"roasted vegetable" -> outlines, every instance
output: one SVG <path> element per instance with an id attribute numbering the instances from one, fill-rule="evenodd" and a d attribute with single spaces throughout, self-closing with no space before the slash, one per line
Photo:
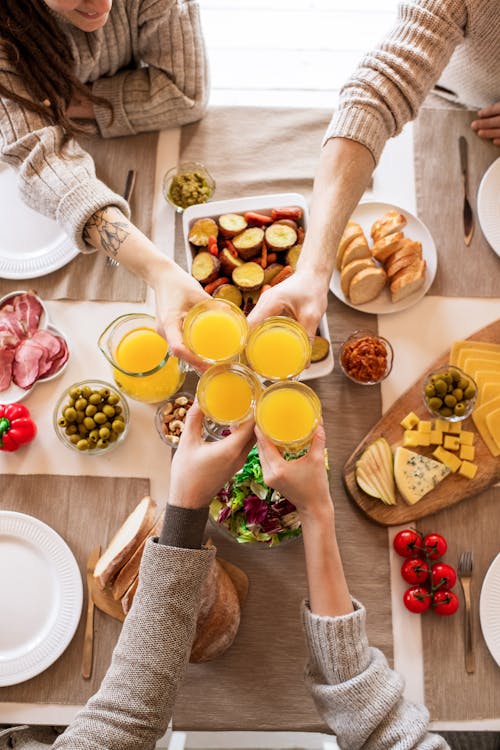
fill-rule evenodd
<path id="1" fill-rule="evenodd" d="M 198 247 L 204 247 L 208 246 L 209 238 L 218 236 L 219 230 L 217 223 L 212 218 L 205 218 L 195 221 L 191 227 L 188 234 L 188 238 L 191 243 Z"/>
<path id="2" fill-rule="evenodd" d="M 267 266 L 264 272 L 264 284 L 270 284 L 271 280 L 283 269 L 283 265 L 279 263 L 274 262 Z"/>
<path id="3" fill-rule="evenodd" d="M 229 283 L 225 283 L 220 286 L 212 293 L 215 298 L 221 298 L 229 301 L 236 305 L 237 307 L 241 307 L 243 299 L 241 290 L 233 284 Z"/>
<path id="4" fill-rule="evenodd" d="M 221 268 L 224 275 L 231 277 L 233 270 L 244 263 L 243 262 L 236 253 L 235 257 L 226 246 L 221 251 L 219 255 L 219 259 L 221 264 Z"/>
<path id="5" fill-rule="evenodd" d="M 194 258 L 192 264 L 191 273 L 194 278 L 202 284 L 207 284 L 215 280 L 218 275 L 220 267 L 220 262 L 217 257 L 206 251 L 200 251 Z"/>
<path id="6" fill-rule="evenodd" d="M 218 222 L 221 233 L 224 237 L 231 238 L 245 230 L 247 227 L 247 221 L 241 214 L 231 213 L 220 215 Z"/>
<path id="7" fill-rule="evenodd" d="M 293 274 L 293 270 L 291 266 L 285 265 L 280 271 L 277 275 L 272 278 L 270 282 L 269 282 L 272 287 L 279 283 L 283 281 L 287 278 Z"/>
<path id="8" fill-rule="evenodd" d="M 274 250 L 279 251 L 287 250 L 296 244 L 297 240 L 297 233 L 295 229 L 283 223 L 274 223 L 265 229 L 265 239 L 268 247 Z"/>
<path id="9" fill-rule="evenodd" d="M 229 283 L 229 278 L 225 277 L 219 277 L 205 286 L 205 293 L 213 295 L 216 290 L 223 285 Z"/>
<path id="10" fill-rule="evenodd" d="M 264 271 L 260 265 L 254 262 L 247 262 L 235 269 L 232 274 L 233 283 L 243 291 L 247 292 L 259 289 L 264 282 Z"/>
<path id="11" fill-rule="evenodd" d="M 291 266 L 294 271 L 296 270 L 297 263 L 302 249 L 302 245 L 296 244 L 286 252 L 286 263 Z"/>
<path id="12" fill-rule="evenodd" d="M 287 225 L 288 226 L 296 231 L 298 230 L 298 227 L 297 222 L 291 219 L 280 219 L 275 222 L 275 223 Z"/>
<path id="13" fill-rule="evenodd" d="M 313 340 L 312 343 L 311 362 L 318 362 L 324 360 L 328 356 L 330 347 L 328 340 L 323 337 L 319 335 L 316 335 Z"/>
<path id="14" fill-rule="evenodd" d="M 232 242 L 241 257 L 246 260 L 258 254 L 261 248 L 264 237 L 264 230 L 259 227 L 253 227 L 245 230 L 241 233 L 233 238 Z"/>
<path id="15" fill-rule="evenodd" d="M 0 404 L 0 450 L 11 452 L 16 451 L 21 445 L 29 442 L 34 439 L 37 431 L 35 423 L 31 419 L 29 410 L 24 405 L 16 403 L 6 405 Z"/>
<path id="16" fill-rule="evenodd" d="M 269 216 L 256 212 L 250 212 L 245 212 L 244 216 L 245 220 L 251 225 L 262 226 L 267 225 L 272 223 L 273 219 Z"/>
<path id="17" fill-rule="evenodd" d="M 271 216 L 274 221 L 281 219 L 291 219 L 297 221 L 301 220 L 303 215 L 303 211 L 301 207 L 297 206 L 289 206 L 273 209 L 272 208 Z"/>

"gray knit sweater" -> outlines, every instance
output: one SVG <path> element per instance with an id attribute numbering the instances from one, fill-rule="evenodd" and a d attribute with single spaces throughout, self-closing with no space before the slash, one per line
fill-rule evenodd
<path id="1" fill-rule="evenodd" d="M 387 139 L 399 133 L 404 124 L 414 118 L 429 91 L 438 82 L 456 95 L 456 100 L 473 108 L 479 108 L 500 101 L 500 2 L 496 0 L 415 0 L 400 3 L 398 18 L 392 30 L 376 48 L 364 57 L 354 74 L 341 90 L 340 105 L 328 128 L 325 140 L 331 137 L 345 137 L 361 143 L 369 149 L 377 162 Z"/>
<path id="2" fill-rule="evenodd" d="M 190 550 L 161 545 L 150 540 L 147 544 L 141 567 L 139 587 L 131 610 L 126 619 L 108 671 L 100 689 L 52 746 L 52 750 L 149 750 L 166 730 L 171 715 L 178 686 L 186 667 L 194 630 L 201 586 L 214 556 L 212 550 Z M 303 609 L 303 620 L 310 657 L 306 678 L 319 712 L 337 736 L 339 746 L 346 750 L 431 750 L 449 748 L 442 738 L 427 731 L 428 715 L 424 707 L 406 703 L 402 697 L 402 680 L 388 665 L 381 652 L 369 647 L 365 630 L 365 610 L 355 601 L 356 610 L 351 614 L 333 619 L 312 615 L 306 604 Z M 48 749 L 33 738 L 33 729 L 16 732 L 16 747 L 25 750 Z M 6 735 L 0 742 L 0 750 L 9 747 Z"/>
<path id="3" fill-rule="evenodd" d="M 109 109 L 103 106 L 95 106 L 98 129 L 103 137 L 120 136 L 181 125 L 199 119 L 206 109 L 208 94 L 207 64 L 199 17 L 199 8 L 196 0 L 114 0 L 110 15 L 104 27 L 92 33 L 83 32 L 55 13 L 56 19 L 65 32 L 75 61 L 77 77 L 84 83 L 92 83 L 92 93 L 110 100 L 115 116 L 110 124 Z M 0 137 L 1 159 L 18 170 L 20 195 L 30 207 L 56 220 L 82 251 L 88 250 L 82 239 L 83 228 L 94 211 L 109 205 L 116 205 L 128 215 L 127 203 L 96 178 L 93 160 L 77 143 L 71 142 L 71 158 L 63 158 L 56 153 L 63 137 L 61 128 L 49 125 L 41 116 L 29 112 L 10 99 L 0 98 Z M 0 43 L 0 80 L 21 94 L 27 96 L 23 82 L 7 59 Z"/>

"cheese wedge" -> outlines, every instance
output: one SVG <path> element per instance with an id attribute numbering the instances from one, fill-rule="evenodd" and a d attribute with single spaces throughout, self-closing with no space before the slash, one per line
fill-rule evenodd
<path id="1" fill-rule="evenodd" d="M 418 454 L 403 447 L 397 447 L 394 456 L 394 472 L 396 484 L 400 493 L 408 504 L 413 505 L 437 486 L 444 478 L 450 474 L 450 469 L 442 463 Z"/>
<path id="2" fill-rule="evenodd" d="M 489 431 L 499 451 L 500 451 L 500 406 L 486 415 L 486 424 Z"/>
<path id="3" fill-rule="evenodd" d="M 490 419 L 492 432 L 491 432 L 486 420 L 488 415 L 492 414 L 498 409 L 500 409 L 500 397 L 497 397 L 492 400 L 484 403 L 472 412 L 472 418 L 477 429 L 493 456 L 500 456 L 500 425 L 495 418 Z"/>
<path id="4" fill-rule="evenodd" d="M 466 348 L 474 350 L 477 352 L 483 351 L 484 352 L 495 352 L 500 353 L 500 344 L 487 343 L 479 341 L 461 340 L 453 343 L 450 354 L 449 365 L 458 365 L 458 360 L 461 350 Z"/>

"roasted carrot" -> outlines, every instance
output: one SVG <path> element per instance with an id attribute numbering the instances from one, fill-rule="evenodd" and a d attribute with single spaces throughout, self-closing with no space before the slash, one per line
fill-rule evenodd
<path id="1" fill-rule="evenodd" d="M 233 257 L 239 257 L 238 251 L 236 249 L 233 243 L 228 239 L 225 240 L 226 247 Z"/>
<path id="2" fill-rule="evenodd" d="M 204 288 L 207 294 L 212 294 L 218 288 L 224 284 L 230 283 L 230 279 L 227 277 L 220 277 L 212 282 L 206 285 Z"/>
<path id="3" fill-rule="evenodd" d="M 261 251 L 262 251 L 261 263 L 260 263 L 263 269 L 267 268 L 268 262 L 268 260 L 267 245 L 264 239 L 262 245 Z"/>
<path id="4" fill-rule="evenodd" d="M 274 286 L 279 283 L 283 281 L 287 278 L 293 274 L 293 270 L 290 265 L 286 265 L 272 278 L 270 282 L 270 286 Z"/>
<path id="5" fill-rule="evenodd" d="M 269 253 L 267 253 L 267 265 L 269 265 L 277 261 L 277 253 L 273 252 Z"/>
<path id="6" fill-rule="evenodd" d="M 304 241 L 305 232 L 303 227 L 299 226 L 297 229 L 297 244 L 298 244 L 302 245 Z"/>
<path id="7" fill-rule="evenodd" d="M 218 242 L 217 244 L 217 238 L 214 236 L 210 236 L 208 240 L 208 251 L 217 258 L 219 254 Z"/>
<path id="8" fill-rule="evenodd" d="M 298 206 L 288 206 L 286 207 L 272 209 L 271 216 L 273 221 L 280 219 L 291 219 L 297 221 L 301 219 L 303 214 L 302 208 Z"/>
<path id="9" fill-rule="evenodd" d="M 250 224 L 256 225 L 260 226 L 270 224 L 274 221 L 270 216 L 251 211 L 245 213 L 244 216 L 245 220 Z"/>

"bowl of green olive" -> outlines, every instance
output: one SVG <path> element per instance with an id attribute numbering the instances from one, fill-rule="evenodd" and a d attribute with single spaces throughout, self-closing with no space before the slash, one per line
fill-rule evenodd
<path id="1" fill-rule="evenodd" d="M 122 442 L 128 431 L 130 416 L 128 404 L 122 394 L 109 383 L 99 380 L 84 380 L 67 387 L 56 404 L 53 415 L 54 428 L 60 440 L 69 448 L 86 455 L 106 454 Z"/>
<path id="2" fill-rule="evenodd" d="M 456 366 L 445 366 L 429 373 L 425 378 L 423 384 L 423 399 L 428 410 L 434 417 L 454 422 L 466 419 L 473 411 L 477 396 L 477 385 L 472 377 Z"/>

